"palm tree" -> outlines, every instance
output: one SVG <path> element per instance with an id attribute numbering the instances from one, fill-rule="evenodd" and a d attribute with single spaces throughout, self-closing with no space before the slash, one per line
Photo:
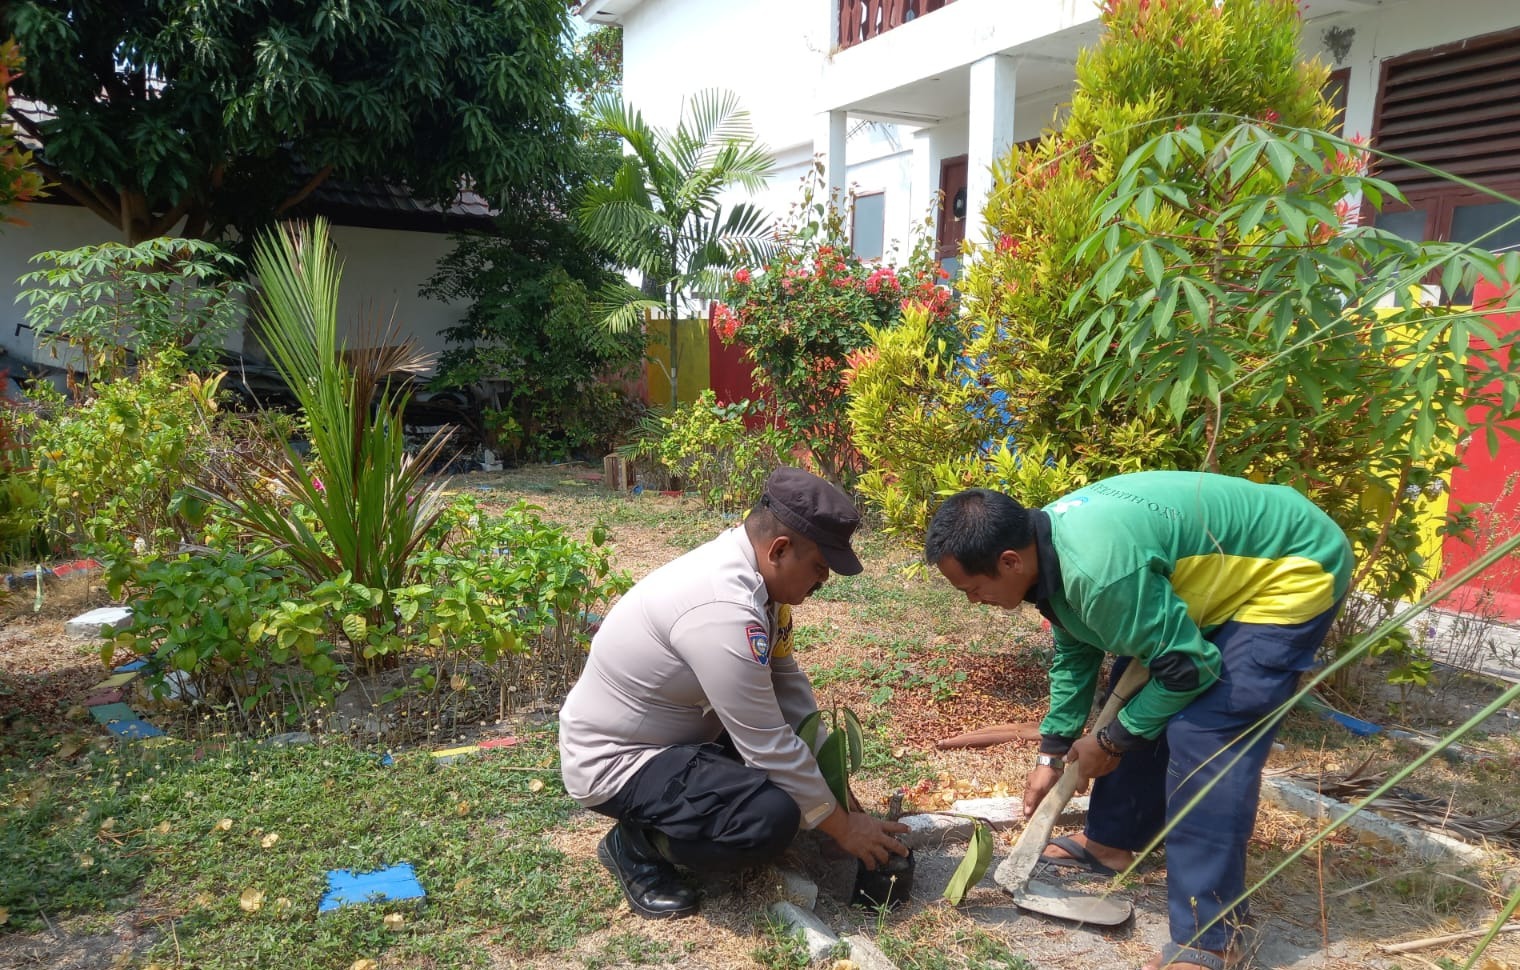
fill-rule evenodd
<path id="1" fill-rule="evenodd" d="M 724 208 L 720 197 L 735 186 L 753 192 L 763 188 L 772 163 L 768 152 L 755 138 L 746 112 L 731 92 L 708 90 L 695 94 L 674 133 L 652 126 L 614 95 L 595 98 L 590 109 L 590 122 L 623 138 L 629 152 L 611 182 L 591 186 L 583 195 L 577 214 L 584 232 L 627 268 L 643 274 L 645 293 L 625 285 L 605 298 L 604 325 L 615 332 L 637 327 L 645 310 L 663 310 L 669 323 L 669 376 L 672 408 L 676 405 L 678 362 L 676 327 L 683 296 L 716 293 L 719 274 L 745 260 L 762 257 L 768 242 L 770 219 L 763 211 L 745 202 Z"/>

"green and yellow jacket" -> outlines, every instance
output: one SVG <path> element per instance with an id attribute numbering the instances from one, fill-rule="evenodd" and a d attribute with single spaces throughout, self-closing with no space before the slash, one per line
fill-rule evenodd
<path id="1" fill-rule="evenodd" d="M 1283 625 L 1307 622 L 1334 606 L 1347 593 L 1353 557 L 1346 536 L 1324 512 L 1294 489 L 1225 476 L 1186 472 L 1139 472 L 1096 482 L 1032 513 L 1039 572 L 1029 598 L 1051 623 L 1057 649 L 1051 668 L 1051 710 L 1041 725 L 1042 750 L 1062 752 L 1080 735 L 1091 708 L 1104 653 L 1133 657 L 1150 668 L 1152 680 L 1124 707 L 1112 736 L 1123 748 L 1157 737 L 1173 715 L 1213 684 L 1220 675 L 1220 651 L 1205 638 L 1226 621 Z"/>

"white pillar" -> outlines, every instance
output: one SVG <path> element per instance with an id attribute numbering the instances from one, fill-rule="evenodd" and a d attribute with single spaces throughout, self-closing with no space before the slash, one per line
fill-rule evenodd
<path id="1" fill-rule="evenodd" d="M 914 226 L 931 213 L 935 211 L 935 224 L 930 226 L 930 242 L 937 229 L 937 208 L 930 209 L 938 189 L 938 159 L 935 153 L 934 139 L 929 128 L 914 131 L 909 176 L 909 200 L 907 208 L 908 218 L 899 237 L 904 243 L 898 256 L 905 261 Z"/>
<path id="2" fill-rule="evenodd" d="M 847 182 L 847 163 L 846 152 L 847 130 L 847 112 L 838 110 L 817 113 L 814 140 L 814 155 L 821 157 L 824 167 L 824 187 L 830 199 L 841 205 L 845 203 L 845 190 Z"/>
<path id="3" fill-rule="evenodd" d="M 985 57 L 970 66 L 966 236 L 967 242 L 975 245 L 987 243 L 984 209 L 991 192 L 993 163 L 1004 156 L 1013 144 L 1017 62 L 1015 57 L 1000 54 Z"/>

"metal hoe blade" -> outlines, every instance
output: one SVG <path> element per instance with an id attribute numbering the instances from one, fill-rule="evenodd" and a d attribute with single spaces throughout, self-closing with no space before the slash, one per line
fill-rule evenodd
<path id="1" fill-rule="evenodd" d="M 1012 896 L 1015 905 L 1032 912 L 1094 925 L 1109 926 L 1119 925 L 1131 917 L 1134 908 L 1130 902 L 1107 895 L 1092 895 L 1073 892 L 1062 887 L 1033 880 L 1032 875 L 1057 820 L 1079 783 L 1077 768 L 1073 763 L 1065 770 L 1055 786 L 1045 797 L 1027 824 L 1012 852 L 998 867 L 994 875 L 995 882 Z M 1093 725 L 1094 732 L 1111 722 L 1125 702 L 1141 688 L 1149 677 L 1148 669 L 1133 661 L 1125 671 Z"/>
<path id="2" fill-rule="evenodd" d="M 1128 921 L 1133 916 L 1133 904 L 1128 900 L 1113 896 L 1090 895 L 1072 891 L 1064 887 L 1031 879 L 1027 881 L 1022 892 L 1013 894 L 1013 902 L 1020 908 L 1032 912 L 1085 924 L 1107 927 L 1118 926 Z"/>

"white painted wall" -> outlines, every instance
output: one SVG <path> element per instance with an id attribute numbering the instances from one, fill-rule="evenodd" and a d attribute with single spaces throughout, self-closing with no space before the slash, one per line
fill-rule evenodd
<path id="1" fill-rule="evenodd" d="M 819 0 L 775 0 L 716 3 L 711 0 L 649 0 L 631 11 L 624 26 L 624 98 L 653 124 L 672 129 L 680 119 L 683 98 L 709 87 L 733 90 L 752 114 L 757 135 L 771 150 L 780 151 L 812 141 L 810 107 L 816 100 L 818 79 L 830 45 L 826 31 L 830 4 Z"/>
<path id="2" fill-rule="evenodd" d="M 458 322 L 467 308 L 421 298 L 417 290 L 452 244 L 448 236 L 436 233 L 391 231 L 334 226 L 331 234 L 344 260 L 344 275 L 340 296 L 340 319 L 349 325 L 367 305 L 377 306 L 388 315 L 394 308 L 407 333 L 414 335 L 423 349 L 437 353 L 446 347 L 439 331 Z M 25 320 L 25 307 L 15 302 L 20 289 L 15 279 L 34 268 L 28 261 L 38 252 L 71 249 L 121 239 L 103 220 L 79 206 L 34 203 L 18 213 L 27 225 L 5 225 L 0 233 L 0 347 L 9 355 L 25 361 L 42 360 L 50 362 L 46 344 L 39 352 L 33 332 L 24 328 L 18 335 L 15 326 Z M 228 347 L 235 350 L 244 345 L 241 332 L 230 337 Z M 250 339 L 248 351 L 258 353 Z"/>
<path id="3" fill-rule="evenodd" d="M 431 275 L 440 259 L 454 248 L 452 240 L 444 234 L 332 226 L 332 239 L 343 261 L 343 275 L 340 293 L 340 320 L 348 334 L 356 334 L 360 321 L 378 311 L 387 321 L 393 312 L 406 334 L 413 335 L 422 351 L 438 354 L 448 347 L 440 331 L 460 322 L 468 306 L 425 299 L 418 294 L 419 287 Z"/>

